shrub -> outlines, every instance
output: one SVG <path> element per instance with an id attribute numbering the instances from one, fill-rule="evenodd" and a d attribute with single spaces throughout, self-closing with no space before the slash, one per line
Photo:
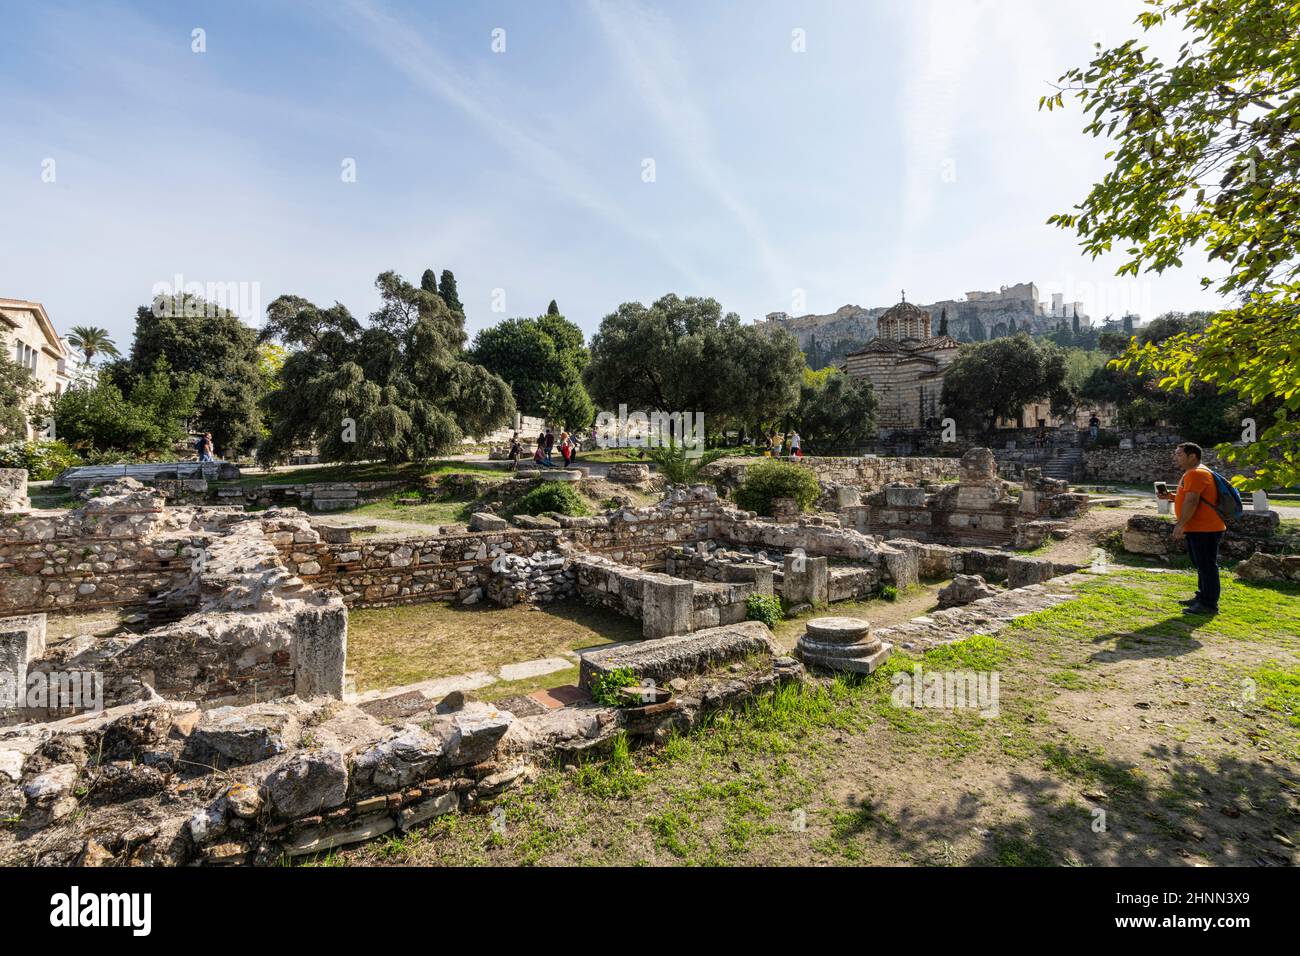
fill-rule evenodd
<path id="1" fill-rule="evenodd" d="M 772 512 L 772 500 L 776 498 L 791 498 L 797 502 L 800 510 L 806 510 L 816 499 L 820 492 L 818 482 L 812 470 L 794 463 L 771 460 L 762 460 L 749 467 L 743 480 L 734 493 L 734 500 L 740 508 L 770 516 Z"/>
<path id="2" fill-rule="evenodd" d="M 519 499 L 511 514 L 537 515 L 548 512 L 554 512 L 567 515 L 581 516 L 589 514 L 589 509 L 570 482 L 553 481 L 544 483 L 533 489 Z"/>
<path id="3" fill-rule="evenodd" d="M 0 447 L 0 468 L 27 469 L 31 482 L 52 479 L 67 468 L 82 464 L 81 458 L 66 443 L 56 440 L 39 440 L 11 443 Z"/>
<path id="4" fill-rule="evenodd" d="M 776 596 L 757 594 L 750 594 L 746 601 L 746 619 L 751 620 L 759 620 L 766 624 L 770 629 L 774 629 L 783 617 L 780 599 Z"/>
<path id="5" fill-rule="evenodd" d="M 607 706 L 626 706 L 633 701 L 619 692 L 621 688 L 639 685 L 639 679 L 635 672 L 629 668 L 618 668 L 606 673 L 598 674 L 591 680 L 590 691 L 593 702 Z"/>
<path id="6" fill-rule="evenodd" d="M 886 584 L 881 587 L 880 598 L 887 601 L 895 601 L 898 596 L 898 591 L 895 585 L 890 584 Z"/>

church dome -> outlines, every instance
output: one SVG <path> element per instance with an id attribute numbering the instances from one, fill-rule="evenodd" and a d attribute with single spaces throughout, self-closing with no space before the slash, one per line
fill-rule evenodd
<path id="1" fill-rule="evenodd" d="M 884 312 L 876 324 L 879 338 L 897 341 L 912 339 L 929 339 L 931 335 L 931 316 L 926 310 L 904 300 Z"/>

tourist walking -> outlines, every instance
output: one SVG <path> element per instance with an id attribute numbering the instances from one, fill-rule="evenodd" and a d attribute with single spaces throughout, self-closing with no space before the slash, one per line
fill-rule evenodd
<path id="1" fill-rule="evenodd" d="M 797 458 L 802 458 L 801 442 L 801 438 L 796 430 L 791 433 L 790 441 L 791 447 L 791 453 Z"/>
<path id="2" fill-rule="evenodd" d="M 518 470 L 518 463 L 522 453 L 522 448 L 518 432 L 516 430 L 512 435 L 510 450 L 510 457 L 512 462 L 511 471 L 514 472 Z"/>
<path id="3" fill-rule="evenodd" d="M 1095 442 L 1097 440 L 1099 433 L 1100 421 L 1097 415 L 1093 414 L 1090 418 L 1089 423 L 1090 438 Z"/>
<path id="4" fill-rule="evenodd" d="M 196 442 L 196 447 L 199 462 L 210 462 L 214 461 L 213 452 L 213 442 L 211 432 L 206 432 Z"/>
<path id="5" fill-rule="evenodd" d="M 558 446 L 564 463 L 564 467 L 568 468 L 570 464 L 572 447 L 568 430 L 562 430 L 559 437 Z"/>
<path id="6" fill-rule="evenodd" d="M 1201 464 L 1202 450 L 1196 443 L 1186 442 L 1176 446 L 1173 462 L 1183 471 L 1176 493 L 1164 492 L 1158 497 L 1173 501 L 1177 520 L 1171 534 L 1175 541 L 1185 538 L 1190 558 L 1197 572 L 1198 588 L 1192 599 L 1181 601 L 1186 614 L 1217 614 L 1221 588 L 1217 563 L 1219 549 L 1226 527 L 1217 509 L 1219 498 L 1214 473 Z"/>

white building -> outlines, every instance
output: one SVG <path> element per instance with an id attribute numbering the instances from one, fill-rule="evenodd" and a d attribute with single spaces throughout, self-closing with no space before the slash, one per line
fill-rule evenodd
<path id="1" fill-rule="evenodd" d="M 43 392 L 52 398 L 56 398 L 66 390 L 71 380 L 71 355 L 41 303 L 22 300 L 0 298 L 0 344 L 18 364 L 29 370 L 39 383 Z M 28 439 L 35 437 L 35 430 L 29 427 Z"/>

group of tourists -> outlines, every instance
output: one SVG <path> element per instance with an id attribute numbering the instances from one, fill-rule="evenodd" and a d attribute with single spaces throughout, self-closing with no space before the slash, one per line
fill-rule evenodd
<path id="1" fill-rule="evenodd" d="M 533 456 L 534 463 L 539 467 L 556 467 L 554 456 L 557 451 L 562 461 L 562 467 L 568 468 L 576 456 L 580 443 L 578 435 L 562 428 L 556 433 L 555 428 L 547 426 L 546 430 L 538 436 Z M 513 470 L 517 470 L 519 461 L 523 453 L 522 441 L 517 431 L 512 434 L 510 454 Z"/>
<path id="2" fill-rule="evenodd" d="M 764 456 L 773 457 L 792 456 L 798 458 L 802 458 L 801 438 L 796 430 L 784 435 L 773 431 L 766 439 Z"/>

